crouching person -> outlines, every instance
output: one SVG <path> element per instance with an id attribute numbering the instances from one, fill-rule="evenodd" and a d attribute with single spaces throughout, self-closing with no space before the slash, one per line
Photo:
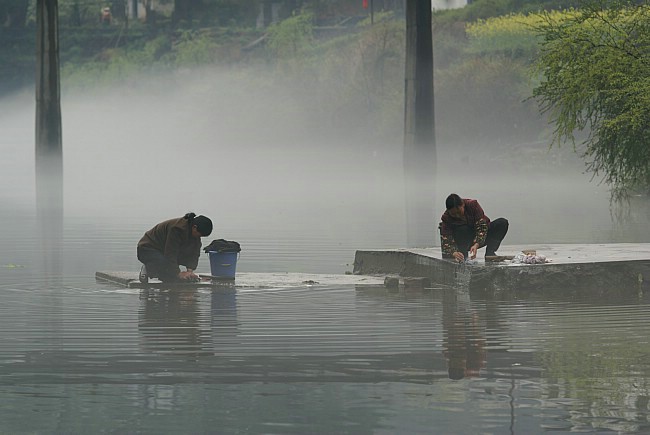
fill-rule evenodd
<path id="1" fill-rule="evenodd" d="M 442 257 L 447 258 L 452 258 L 459 262 L 476 258 L 478 249 L 486 247 L 485 256 L 495 256 L 498 249 L 508 230 L 508 220 L 504 218 L 499 218 L 492 221 L 487 217 L 477 200 L 471 199 L 463 199 L 456 194 L 450 194 L 446 200 L 446 210 L 441 217 L 440 230 Z"/>
<path id="2" fill-rule="evenodd" d="M 206 237 L 211 234 L 213 226 L 211 219 L 201 215 L 197 216 L 193 213 L 188 213 L 182 217 L 167 220 L 156 225 L 144 234 L 137 246 L 137 259 L 143 263 L 139 278 L 141 282 L 146 283 L 149 278 L 157 277 L 164 282 L 171 282 L 187 280 L 198 280 L 199 278 L 194 272 L 198 264 L 201 248 L 201 237 Z M 181 271 L 179 266 L 185 266 L 187 270 Z"/>

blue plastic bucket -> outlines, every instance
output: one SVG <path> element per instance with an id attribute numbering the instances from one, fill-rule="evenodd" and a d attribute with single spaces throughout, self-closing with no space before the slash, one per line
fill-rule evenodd
<path id="1" fill-rule="evenodd" d="M 236 265 L 238 257 L 238 252 L 222 252 L 210 251 L 209 254 L 211 273 L 212 276 L 222 278 L 235 279 Z"/>

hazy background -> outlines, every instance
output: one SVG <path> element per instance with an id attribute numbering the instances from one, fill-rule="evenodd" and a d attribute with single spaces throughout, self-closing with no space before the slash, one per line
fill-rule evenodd
<path id="1" fill-rule="evenodd" d="M 203 69 L 156 77 L 146 77 L 118 86 L 79 90 L 63 88 L 62 97 L 66 238 L 66 249 L 82 256 L 70 267 L 80 274 L 93 274 L 96 269 L 138 269 L 134 248 L 142 233 L 158 222 L 191 211 L 212 217 L 216 228 L 204 244 L 217 237 L 240 241 L 243 247 L 238 271 L 273 271 L 342 272 L 351 270 L 355 249 L 405 247 L 401 131 L 380 140 L 362 128 L 345 129 L 333 119 L 325 119 L 311 98 L 264 80 L 252 81 L 232 70 Z M 438 246 L 437 225 L 449 192 L 479 200 L 489 218 L 507 217 L 511 227 L 505 243 L 519 244 L 648 241 L 641 225 L 632 221 L 624 228 L 611 220 L 608 190 L 582 172 L 582 163 L 568 151 L 563 156 L 576 162 L 558 164 L 558 153 L 548 153 L 545 143 L 514 148 L 512 153 L 490 152 L 491 143 L 449 146 L 439 141 L 436 212 L 430 223 Z M 0 207 L 8 233 L 20 251 L 20 240 L 28 235 L 34 207 L 34 97 L 31 89 L 0 99 L 0 161 Z M 11 252 L 4 252 L 2 263 L 19 262 Z M 445 111 L 445 102 L 437 102 L 438 113 Z"/>
<path id="2" fill-rule="evenodd" d="M 390 292 L 382 287 L 318 286 L 177 292 L 126 289 L 93 279 L 96 270 L 139 271 L 135 243 L 156 222 L 193 210 L 213 218 L 216 230 L 206 241 L 221 237 L 242 243 L 238 272 L 290 272 L 341 273 L 351 270 L 355 249 L 405 246 L 401 131 L 378 141 L 371 128 L 342 128 L 353 123 L 323 118 L 311 95 L 246 80 L 236 72 L 201 70 L 176 76 L 142 77 L 137 86 L 128 83 L 110 88 L 63 89 L 62 96 L 66 204 L 62 247 L 49 247 L 34 217 L 34 98 L 31 89 L 0 100 L 0 296 L 0 368 L 7 405 L 0 410 L 0 426 L 10 432 L 92 429 L 207 432 L 218 426 L 234 432 L 310 431 L 334 433 L 357 429 L 390 432 L 427 432 L 433 421 L 452 432 L 484 430 L 533 433 L 537 428 L 643 430 L 647 427 L 647 360 L 642 343 L 648 333 L 648 305 L 638 299 L 617 301 L 618 305 L 599 300 L 565 302 L 549 300 L 482 301 L 454 291 Z M 510 154 L 492 141 L 452 147 L 440 140 L 436 212 L 429 229 L 434 233 L 448 192 L 479 199 L 489 217 L 507 216 L 511 224 L 506 243 L 589 243 L 613 241 L 648 241 L 641 218 L 623 228 L 610 219 L 608 191 L 582 174 L 580 161 L 560 161 L 542 145 L 513 145 Z M 450 381 L 449 370 L 470 358 L 479 359 L 472 378 Z M 198 271 L 210 271 L 205 254 Z"/>

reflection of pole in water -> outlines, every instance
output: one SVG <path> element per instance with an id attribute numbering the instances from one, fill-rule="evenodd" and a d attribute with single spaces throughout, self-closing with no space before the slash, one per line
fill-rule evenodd
<path id="1" fill-rule="evenodd" d="M 211 298 L 211 315 L 210 319 L 212 336 L 216 354 L 230 350 L 225 345 L 236 343 L 239 332 L 239 322 L 237 316 L 237 307 L 236 292 L 233 288 L 232 290 L 213 290 Z"/>
<path id="2" fill-rule="evenodd" d="M 511 387 L 509 390 L 508 394 L 510 398 L 509 402 L 510 408 L 511 417 L 510 424 L 510 433 L 513 434 L 515 433 L 514 429 L 515 421 L 515 402 L 514 391 L 516 387 L 515 379 L 514 374 L 511 367 L 510 369 L 511 373 Z M 517 363 L 513 365 L 518 365 Z"/>

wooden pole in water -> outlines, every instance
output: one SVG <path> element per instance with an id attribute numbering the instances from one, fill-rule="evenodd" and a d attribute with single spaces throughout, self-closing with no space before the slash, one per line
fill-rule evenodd
<path id="1" fill-rule="evenodd" d="M 43 245 L 42 249 L 45 266 L 44 272 L 49 276 L 60 276 L 60 247 L 62 239 L 63 215 L 63 169 L 62 146 L 62 130 L 60 98 L 58 19 L 58 0 L 37 0 L 36 89 L 35 158 L 36 196 L 37 217 L 41 233 L 39 237 Z"/>
<path id="2" fill-rule="evenodd" d="M 436 232 L 434 219 L 436 155 L 434 109 L 432 29 L 431 0 L 406 0 L 406 47 L 405 92 L 404 167 L 406 194 L 407 240 L 409 247 L 432 246 Z"/>
<path id="3" fill-rule="evenodd" d="M 50 212 L 62 207 L 63 197 L 62 162 L 62 129 L 60 99 L 59 57 L 58 28 L 58 0 L 37 0 L 37 16 L 36 103 L 35 160 L 36 168 L 36 192 L 37 204 L 39 208 L 45 207 Z"/>

